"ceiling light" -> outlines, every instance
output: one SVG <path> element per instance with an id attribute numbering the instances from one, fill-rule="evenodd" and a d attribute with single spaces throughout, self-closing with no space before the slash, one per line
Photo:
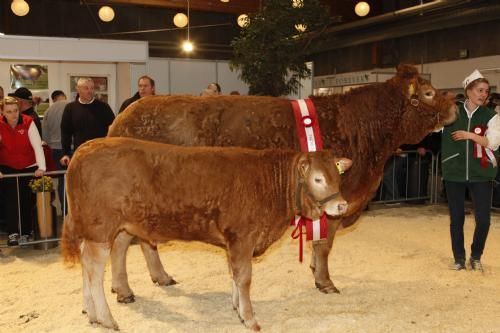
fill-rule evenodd
<path id="1" fill-rule="evenodd" d="M 362 2 L 358 2 L 355 7 L 355 12 L 358 16 L 362 17 L 366 16 L 369 12 L 370 11 L 370 7 L 368 3 L 364 1 L 360 1 Z"/>
<path id="2" fill-rule="evenodd" d="M 300 8 L 304 6 L 304 1 L 302 0 L 292 0 L 292 7 L 295 8 Z"/>
<path id="3" fill-rule="evenodd" d="M 248 15 L 244 14 L 242 14 L 238 16 L 237 21 L 238 26 L 240 26 L 242 28 L 247 27 L 250 22 Z"/>
<path id="4" fill-rule="evenodd" d="M 219 0 L 224 3 L 228 3 L 230 1 L 228 0 Z"/>
<path id="5" fill-rule="evenodd" d="M 113 20 L 115 15 L 114 11 L 111 7 L 107 6 L 103 6 L 99 9 L 98 14 L 99 18 L 103 21 L 105 22 L 109 22 Z"/>
<path id="6" fill-rule="evenodd" d="M 183 50 L 187 53 L 189 53 L 193 51 L 194 47 L 193 43 L 190 40 L 190 0 L 187 0 L 187 40 L 183 42 L 182 47 Z"/>
<path id="7" fill-rule="evenodd" d="M 188 40 L 183 42 L 182 47 L 183 51 L 188 52 L 188 53 L 193 51 L 194 47 L 192 43 Z"/>
<path id="8" fill-rule="evenodd" d="M 27 15 L 30 9 L 29 5 L 26 1 L 22 0 L 13 0 L 11 4 L 11 9 L 14 14 L 18 16 L 23 16 Z"/>
<path id="9" fill-rule="evenodd" d="M 174 25 L 179 28 L 181 28 L 185 27 L 188 23 L 188 18 L 185 14 L 181 13 L 178 13 L 174 16 L 173 21 Z"/>
<path id="10" fill-rule="evenodd" d="M 295 27 L 296 30 L 300 32 L 305 32 L 307 28 L 306 25 L 302 24 L 296 24 Z"/>

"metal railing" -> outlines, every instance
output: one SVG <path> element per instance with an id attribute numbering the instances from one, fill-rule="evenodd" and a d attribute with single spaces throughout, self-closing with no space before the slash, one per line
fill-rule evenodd
<path id="1" fill-rule="evenodd" d="M 414 149 L 410 151 L 403 151 L 399 154 L 392 156 L 386 163 L 383 178 L 376 195 L 371 203 L 392 203 L 407 202 L 436 203 L 438 198 L 437 187 L 439 179 L 438 172 L 438 161 L 435 155 L 431 151 L 427 151 L 424 156 L 420 156 Z"/>
<path id="2" fill-rule="evenodd" d="M 14 178 L 16 179 L 18 219 L 18 231 L 19 235 L 25 235 L 26 229 L 23 234 L 21 218 L 22 220 L 21 208 L 20 188 L 19 179 L 25 177 L 35 178 L 33 173 L 16 173 L 14 174 L 3 174 L 2 178 L 0 178 L 0 182 L 4 179 Z M 19 246 L 40 244 L 44 244 L 52 242 L 56 242 L 60 240 L 57 236 L 57 230 L 54 230 L 54 234 L 50 237 L 41 237 L 38 235 L 33 235 L 39 238 L 26 241 L 21 237 L 19 240 Z M 53 223 L 53 219 L 48 217 L 52 216 L 52 212 L 48 213 L 46 204 L 41 205 L 41 212 L 36 212 L 43 218 L 43 222 L 36 219 L 40 229 L 41 223 L 45 223 L 44 227 L 47 227 L 47 223 Z M 63 185 L 66 180 L 66 173 L 65 169 L 60 171 L 55 171 L 45 172 L 43 176 L 64 176 L 57 181 L 63 181 Z M 64 198 L 59 198 L 61 204 L 62 216 L 64 217 L 67 211 L 65 195 L 67 191 L 63 190 Z M 42 182 L 42 193 L 41 191 L 42 201 L 46 200 L 45 196 L 52 196 L 52 192 L 48 192 L 44 191 L 45 182 Z M 8 247 L 7 243 L 5 244 L 0 244 L 0 248 Z M 52 200 L 49 199 L 50 202 L 49 209 L 52 209 Z M 52 190 L 56 192 L 56 189 Z M 56 215 L 56 221 L 57 219 L 57 213 Z M 35 227 L 33 224 L 33 230 Z M 32 230 L 29 230 L 30 233 Z"/>

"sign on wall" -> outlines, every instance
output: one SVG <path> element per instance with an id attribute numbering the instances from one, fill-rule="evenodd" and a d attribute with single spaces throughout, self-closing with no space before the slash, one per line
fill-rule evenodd
<path id="1" fill-rule="evenodd" d="M 48 89 L 48 65 L 21 64 L 12 64 L 10 67 L 10 76 L 11 88 L 14 90 L 21 87 L 25 87 L 29 89 L 41 90 Z"/>

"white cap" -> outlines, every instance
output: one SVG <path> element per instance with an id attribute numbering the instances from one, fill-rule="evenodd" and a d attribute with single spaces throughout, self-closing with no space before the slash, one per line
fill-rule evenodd
<path id="1" fill-rule="evenodd" d="M 476 69 L 470 75 L 466 77 L 462 83 L 463 85 L 464 91 L 468 85 L 475 80 L 480 79 L 485 77 Z"/>

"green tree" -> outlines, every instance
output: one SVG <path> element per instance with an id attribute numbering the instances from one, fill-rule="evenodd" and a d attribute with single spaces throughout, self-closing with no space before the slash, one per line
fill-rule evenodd
<path id="1" fill-rule="evenodd" d="M 290 0 L 266 0 L 261 11 L 254 14 L 250 14 L 245 26 L 241 31 L 239 36 L 232 41 L 233 55 L 231 62 L 231 70 L 240 70 L 240 78 L 249 85 L 249 95 L 258 95 L 280 96 L 298 92 L 300 85 L 300 79 L 309 77 L 311 73 L 305 64 L 307 55 L 310 50 L 312 39 L 317 37 L 319 33 L 327 27 L 329 20 L 329 10 L 317 0 L 294 1 Z M 298 31 L 296 25 L 306 26 L 305 32 Z"/>

